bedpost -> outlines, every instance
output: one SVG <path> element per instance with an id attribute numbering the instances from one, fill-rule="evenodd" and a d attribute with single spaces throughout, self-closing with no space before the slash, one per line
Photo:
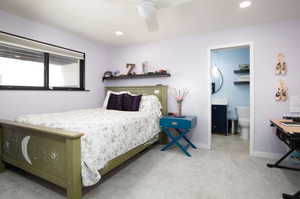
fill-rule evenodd
<path id="1" fill-rule="evenodd" d="M 161 90 L 160 99 L 163 109 L 162 107 L 162 114 L 165 116 L 169 115 L 168 114 L 168 86 L 161 86 Z"/>
<path id="2" fill-rule="evenodd" d="M 2 160 L 2 156 L 3 150 L 2 152 L 3 144 L 3 139 L 2 128 L 0 124 L 0 173 L 4 171 L 5 169 L 5 165 L 3 161 Z"/>
<path id="3" fill-rule="evenodd" d="M 81 173 L 81 161 L 80 138 L 75 138 L 77 139 L 66 139 L 66 164 L 67 184 L 67 198 L 70 199 L 81 199 L 82 195 Z"/>
<path id="4" fill-rule="evenodd" d="M 167 116 L 168 114 L 168 86 L 161 86 L 161 90 L 160 99 L 163 109 L 162 107 L 162 112 L 163 116 Z M 160 135 L 159 143 L 164 145 L 168 143 L 168 138 L 165 133 L 161 132 Z"/>

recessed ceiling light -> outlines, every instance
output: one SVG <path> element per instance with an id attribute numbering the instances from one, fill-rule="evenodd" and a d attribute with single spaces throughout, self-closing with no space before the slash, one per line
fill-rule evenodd
<path id="1" fill-rule="evenodd" d="M 121 31 L 117 31 L 114 33 L 118 36 L 121 36 L 125 34 Z"/>
<path id="2" fill-rule="evenodd" d="M 252 4 L 252 2 L 250 1 L 242 1 L 240 4 L 240 8 L 246 8 L 251 6 Z"/>

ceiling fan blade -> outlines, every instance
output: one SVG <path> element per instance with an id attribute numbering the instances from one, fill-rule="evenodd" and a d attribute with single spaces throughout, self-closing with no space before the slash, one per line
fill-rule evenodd
<path id="1" fill-rule="evenodd" d="M 151 32 L 157 31 L 159 28 L 158 22 L 156 14 L 157 14 L 157 9 L 156 4 L 152 1 L 142 1 L 141 3 L 137 5 L 137 9 L 139 14 L 145 21 L 148 27 L 148 30 Z"/>
<path id="2" fill-rule="evenodd" d="M 146 18 L 145 21 L 148 28 L 149 32 L 154 32 L 159 30 L 159 26 L 158 21 L 156 16 L 157 15 L 153 16 L 150 18 Z"/>

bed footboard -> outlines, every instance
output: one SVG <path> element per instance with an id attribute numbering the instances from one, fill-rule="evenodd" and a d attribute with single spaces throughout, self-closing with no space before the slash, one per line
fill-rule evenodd
<path id="1" fill-rule="evenodd" d="M 4 171 L 5 171 L 5 165 L 3 161 L 2 160 L 2 147 L 1 147 L 3 142 L 1 141 L 3 140 L 2 135 L 2 128 L 0 128 L 0 173 Z"/>
<path id="2" fill-rule="evenodd" d="M 67 193 L 68 199 L 81 199 L 81 191 L 82 187 L 81 182 L 81 162 L 80 139 L 83 133 L 72 132 L 44 127 L 33 126 L 31 125 L 26 125 L 14 122 L 0 120 L 0 171 L 5 171 L 5 162 L 24 170 L 30 173 L 66 189 Z"/>

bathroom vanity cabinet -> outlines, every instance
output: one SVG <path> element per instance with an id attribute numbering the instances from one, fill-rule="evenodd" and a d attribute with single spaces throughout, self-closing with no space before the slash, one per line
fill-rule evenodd
<path id="1" fill-rule="evenodd" d="M 228 135 L 228 126 L 227 109 L 227 105 L 212 105 L 212 133 L 217 134 L 221 134 Z"/>

